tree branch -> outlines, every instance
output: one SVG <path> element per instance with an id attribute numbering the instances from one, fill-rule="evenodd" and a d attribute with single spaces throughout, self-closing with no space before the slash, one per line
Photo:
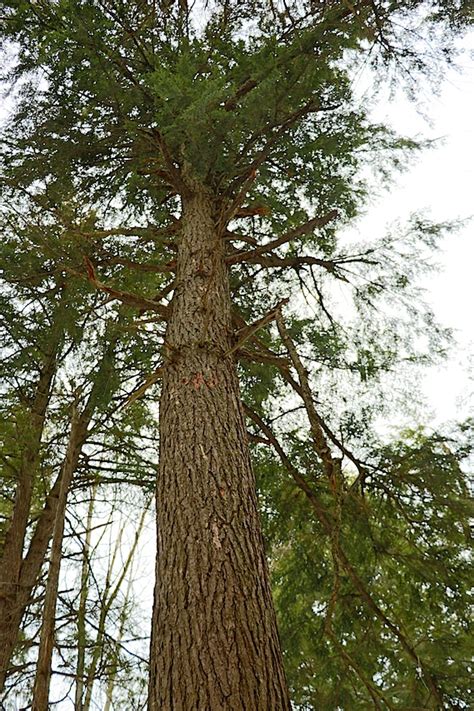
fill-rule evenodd
<path id="1" fill-rule="evenodd" d="M 328 223 L 337 218 L 338 214 L 335 209 L 325 215 L 314 218 L 274 240 L 253 250 L 248 250 L 231 255 L 225 259 L 228 264 L 235 264 L 244 261 L 250 261 L 275 249 L 287 243 L 300 236 L 308 234 L 318 228 L 324 227 Z"/>
<path id="2" fill-rule="evenodd" d="M 145 311 L 152 310 L 158 312 L 165 320 L 168 316 L 168 307 L 146 298 L 138 295 L 111 288 L 99 281 L 96 276 L 94 268 L 91 261 L 85 255 L 84 260 L 86 265 L 89 281 L 98 289 L 103 291 L 109 295 L 111 299 L 118 299 L 123 303 Z"/>
<path id="3" fill-rule="evenodd" d="M 239 350 L 242 345 L 253 336 L 262 328 L 276 318 L 282 306 L 289 302 L 287 298 L 280 301 L 272 310 L 252 324 L 247 326 L 245 326 L 237 331 L 236 335 L 238 339 L 234 346 L 226 352 L 224 358 Z"/>
<path id="4" fill-rule="evenodd" d="M 375 601 L 347 557 L 339 541 L 337 541 L 337 556 L 339 561 L 363 599 L 369 608 L 396 637 L 407 655 L 421 670 L 429 688 L 437 702 L 442 706 L 442 700 L 440 692 L 431 674 L 416 652 L 412 645 L 398 626 L 391 621 Z M 244 404 L 244 410 L 248 417 L 256 423 L 279 456 L 282 463 L 292 477 L 299 488 L 304 492 L 315 511 L 318 518 L 329 538 L 333 540 L 333 532 L 335 521 L 322 506 L 317 496 L 304 478 L 294 466 L 277 439 L 270 427 L 250 408 Z"/>

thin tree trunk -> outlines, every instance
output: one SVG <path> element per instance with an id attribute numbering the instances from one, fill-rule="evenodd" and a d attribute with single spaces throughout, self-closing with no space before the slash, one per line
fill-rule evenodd
<path id="1" fill-rule="evenodd" d="M 112 550 L 111 532 L 108 549 L 108 563 L 106 576 L 99 600 L 100 611 L 97 626 L 97 634 L 92 646 L 92 653 L 84 683 L 85 691 L 85 696 L 82 707 L 82 711 L 89 711 L 92 700 L 92 692 L 96 677 L 98 665 L 103 653 L 103 644 L 108 614 L 111 603 L 110 599 L 113 593 L 112 588 L 112 577 L 114 572 L 115 562 L 121 546 L 123 531 L 122 526 L 115 540 L 114 546 Z M 113 508 L 110 516 L 108 525 L 113 526 Z M 114 588 L 117 593 L 118 588 Z"/>
<path id="2" fill-rule="evenodd" d="M 3 691 L 8 671 L 17 642 L 22 619 L 31 599 L 31 595 L 42 569 L 53 530 L 65 466 L 64 462 L 52 488 L 46 497 L 46 501 L 37 523 L 26 555 L 23 560 L 23 550 L 31 500 L 31 492 L 39 455 L 42 433 L 51 384 L 56 368 L 56 357 L 54 352 L 47 360 L 40 379 L 35 400 L 32 407 L 38 420 L 37 425 L 35 458 L 32 449 L 28 457 L 23 455 L 33 465 L 24 469 L 24 479 L 29 481 L 28 487 L 23 486 L 23 494 L 29 486 L 28 507 L 17 492 L 22 525 L 19 525 L 20 514 L 15 508 L 9 530 L 10 534 L 10 551 L 5 544 L 2 560 L 0 564 L 0 693 Z M 96 373 L 92 389 L 77 424 L 77 445 L 74 451 L 73 469 L 76 469 L 82 449 L 87 437 L 87 432 L 96 407 L 96 398 L 111 368 L 111 358 L 117 343 L 116 337 L 108 343 Z M 19 566 L 19 573 L 10 561 L 14 558 Z M 58 328 L 57 344 L 62 338 Z M 32 441 L 30 433 L 28 441 L 30 448 Z"/>
<path id="3" fill-rule="evenodd" d="M 39 577 L 46 555 L 53 527 L 62 474 L 62 468 L 49 494 L 45 505 L 38 521 L 26 556 L 20 572 L 19 584 L 9 597 L 3 601 L 2 609 L 4 617 L 0 621 L 1 638 L 0 657 L 0 662 L 2 669 L 0 676 L 0 692 L 3 690 L 11 660 L 17 643 L 20 628 L 24 613 L 30 602 L 34 587 Z"/>
<path id="4" fill-rule="evenodd" d="M 48 711 L 49 690 L 52 670 L 52 659 L 55 636 L 55 628 L 56 610 L 64 533 L 65 518 L 67 499 L 76 466 L 78 455 L 81 445 L 81 425 L 74 403 L 69 441 L 64 464 L 54 523 L 50 560 L 45 594 L 37 664 L 33 692 L 32 711 Z"/>
<path id="5" fill-rule="evenodd" d="M 0 562 L 0 692 L 3 691 L 13 649 L 16 643 L 18 633 L 16 622 L 18 617 L 19 599 L 22 595 L 22 588 L 20 579 L 25 541 L 30 512 L 33 487 L 40 454 L 41 442 L 47 408 L 49 402 L 51 386 L 56 370 L 56 346 L 44 362 L 29 415 L 28 431 L 21 431 L 18 435 L 23 447 L 18 474 L 18 478 L 12 515 L 7 532 Z"/>
<path id="6" fill-rule="evenodd" d="M 99 662 L 103 654 L 103 646 L 108 616 L 112 607 L 119 593 L 124 580 L 132 564 L 148 509 L 148 505 L 142 513 L 137 529 L 135 533 L 134 540 L 118 578 L 112 586 L 112 578 L 114 571 L 116 557 L 120 551 L 122 544 L 122 540 L 123 528 L 121 528 L 119 536 L 117 537 L 112 558 L 109 563 L 101 605 L 96 639 L 93 653 L 86 680 L 86 696 L 82 707 L 82 711 L 90 711 L 92 700 L 92 696 L 93 686 L 96 679 Z"/>
<path id="7" fill-rule="evenodd" d="M 86 608 L 89 586 L 90 547 L 92 530 L 92 520 L 95 502 L 95 497 L 96 485 L 94 485 L 91 496 L 88 508 L 86 524 L 86 532 L 81 570 L 81 582 L 80 597 L 77 615 L 77 655 L 76 676 L 75 699 L 74 711 L 82 711 L 83 704 L 82 704 L 84 684 L 86 646 Z"/>
<path id="8" fill-rule="evenodd" d="M 254 477 L 250 462 L 245 422 L 235 364 L 226 353 L 232 348 L 231 305 L 222 237 L 217 232 L 213 200 L 195 184 L 192 196 L 185 198 L 177 263 L 177 280 L 166 337 L 167 350 L 160 407 L 160 466 L 157 484 L 157 566 L 152 636 L 149 711 L 190 710 L 280 711 L 290 709 L 258 512 Z"/>
<path id="9" fill-rule="evenodd" d="M 131 594 L 134 580 L 133 579 L 132 571 L 131 570 L 129 579 L 127 583 L 122 610 L 120 616 L 120 623 L 116 639 L 117 643 L 117 646 L 120 646 L 124 635 L 126 624 L 128 620 L 128 611 L 127 609 Z M 117 662 L 114 662 L 111 666 L 108 679 L 106 691 L 106 700 L 103 711 L 111 711 L 118 666 Z"/>
<path id="10" fill-rule="evenodd" d="M 31 599 L 32 593 L 39 577 L 44 563 L 53 531 L 55 518 L 64 470 L 64 463 L 51 489 L 46 498 L 46 502 L 38 520 L 25 557 L 21 567 L 18 585 L 9 598 L 4 600 L 3 608 L 5 617 L 0 620 L 1 639 L 3 643 L 0 649 L 0 660 L 6 673 L 0 676 L 0 692 L 3 690 L 7 673 L 17 642 L 22 619 Z M 81 425 L 82 439 L 75 452 L 74 470 L 76 469 L 87 429 L 87 421 L 82 421 Z"/>

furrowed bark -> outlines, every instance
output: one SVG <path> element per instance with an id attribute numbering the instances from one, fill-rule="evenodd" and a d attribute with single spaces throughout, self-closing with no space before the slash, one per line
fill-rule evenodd
<path id="1" fill-rule="evenodd" d="M 257 507 L 255 483 L 250 461 L 244 415 L 234 359 L 225 355 L 232 347 L 231 306 L 223 239 L 216 230 L 217 213 L 211 196 L 194 183 L 189 196 L 184 199 L 182 225 L 177 261 L 177 278 L 165 340 L 167 346 L 160 407 L 160 466 L 157 484 L 157 567 L 152 635 L 149 699 L 149 711 L 226 710 L 278 711 L 290 709 L 283 667 Z"/>

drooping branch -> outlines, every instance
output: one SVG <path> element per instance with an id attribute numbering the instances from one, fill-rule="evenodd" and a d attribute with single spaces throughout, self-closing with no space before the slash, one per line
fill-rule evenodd
<path id="1" fill-rule="evenodd" d="M 254 421 L 274 448 L 285 468 L 292 477 L 299 488 L 304 492 L 329 538 L 337 548 L 337 559 L 350 579 L 354 587 L 359 593 L 367 606 L 376 616 L 394 635 L 407 655 L 422 672 L 427 685 L 437 702 L 442 706 L 442 699 L 440 691 L 426 664 L 420 658 L 411 642 L 398 625 L 390 619 L 374 599 L 348 558 L 339 540 L 333 536 L 336 520 L 323 506 L 315 492 L 291 461 L 268 424 L 256 413 L 245 404 L 245 414 Z"/>
<path id="2" fill-rule="evenodd" d="M 143 397 L 147 390 L 161 379 L 163 372 L 163 368 L 159 367 L 152 373 L 145 378 L 145 381 L 130 393 L 123 402 L 118 406 L 124 408 L 128 406 L 137 400 Z"/>
<path id="3" fill-rule="evenodd" d="M 240 348 L 237 352 L 238 356 L 245 360 L 260 363 L 274 365 L 281 369 L 287 369 L 289 366 L 289 361 L 285 358 L 273 353 L 270 349 L 263 349 L 259 348 L 255 349 L 244 348 Z M 250 340 L 256 340 L 253 336 Z"/>
<path id="4" fill-rule="evenodd" d="M 329 478 L 333 479 L 340 470 L 340 460 L 336 460 L 331 451 L 321 424 L 321 419 L 316 410 L 313 397 L 309 383 L 308 375 L 300 359 L 295 346 L 288 333 L 281 312 L 276 315 L 276 321 L 279 333 L 286 348 L 293 365 L 298 375 L 301 395 L 306 409 L 315 446 L 320 457 L 326 472 Z"/>
<path id="5" fill-rule="evenodd" d="M 292 360 L 275 353 L 269 349 L 259 340 L 254 337 L 252 338 L 257 348 L 253 350 L 245 349 L 240 349 L 239 354 L 242 358 L 263 363 L 269 363 L 274 365 L 278 368 L 281 375 L 288 384 L 301 398 L 307 411 L 306 403 L 309 397 L 313 402 L 311 409 L 311 417 L 316 428 L 320 428 L 324 435 L 347 459 L 353 463 L 357 470 L 358 476 L 354 483 L 350 486 L 353 490 L 359 483 L 365 479 L 368 474 L 368 465 L 355 456 L 334 433 L 317 411 L 314 404 L 314 400 L 307 377 L 306 371 L 300 361 L 302 371 L 305 375 L 306 383 L 306 388 L 303 389 L 302 384 L 295 379 L 290 371 L 290 367 Z"/>

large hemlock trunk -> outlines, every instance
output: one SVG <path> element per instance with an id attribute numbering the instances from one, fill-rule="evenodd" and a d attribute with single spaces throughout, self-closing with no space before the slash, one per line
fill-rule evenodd
<path id="1" fill-rule="evenodd" d="M 277 710 L 290 708 L 284 675 L 257 507 L 255 483 L 250 461 L 244 417 L 234 359 L 227 353 L 232 346 L 231 307 L 223 240 L 216 225 L 216 204 L 205 190 L 194 183 L 192 193 L 184 198 L 182 224 L 177 261 L 177 280 L 166 337 L 166 353 L 160 410 L 160 467 L 157 488 L 158 553 L 151 655 L 150 710 L 201 709 Z"/>

